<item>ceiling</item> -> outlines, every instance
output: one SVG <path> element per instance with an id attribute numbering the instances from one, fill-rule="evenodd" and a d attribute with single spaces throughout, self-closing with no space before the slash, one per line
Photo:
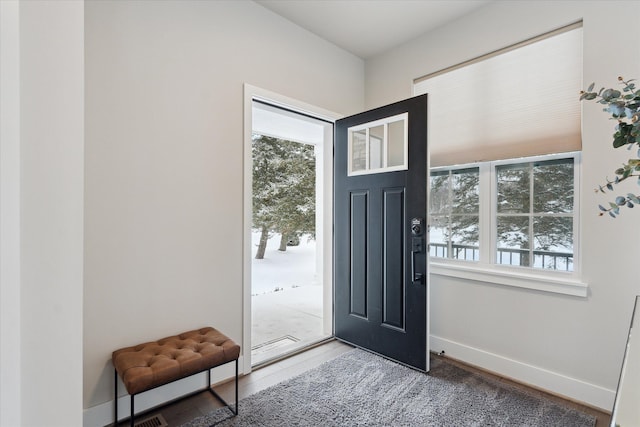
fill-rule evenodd
<path id="1" fill-rule="evenodd" d="M 492 0 L 303 0 L 296 1 L 287 0 L 254 0 L 259 4 L 281 16 L 363 59 L 369 58 L 406 42 L 435 28 L 442 26 L 487 4 Z"/>

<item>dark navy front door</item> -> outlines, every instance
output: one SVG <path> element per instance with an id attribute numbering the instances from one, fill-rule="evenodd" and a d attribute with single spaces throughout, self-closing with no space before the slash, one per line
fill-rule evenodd
<path id="1" fill-rule="evenodd" d="M 429 370 L 427 311 L 427 254 L 425 222 L 427 207 L 427 97 L 423 95 L 339 120 L 336 124 L 334 174 L 334 312 L 335 337 L 423 371 Z M 403 137 L 405 145 L 398 145 Z"/>

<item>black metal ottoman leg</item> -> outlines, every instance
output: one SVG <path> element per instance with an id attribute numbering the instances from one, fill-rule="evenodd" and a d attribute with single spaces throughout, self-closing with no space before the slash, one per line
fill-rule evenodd
<path id="1" fill-rule="evenodd" d="M 239 408 L 238 391 L 238 359 L 236 359 L 235 364 L 235 415 L 238 415 Z"/>
<path id="2" fill-rule="evenodd" d="M 131 397 L 131 409 L 130 426 L 133 427 L 134 427 L 134 396 L 136 395 L 132 394 Z"/>
<path id="3" fill-rule="evenodd" d="M 114 426 L 117 426 L 118 422 L 118 392 L 117 394 L 118 386 L 117 388 L 118 382 L 117 384 L 118 376 L 117 372 L 114 368 L 114 421 Z"/>

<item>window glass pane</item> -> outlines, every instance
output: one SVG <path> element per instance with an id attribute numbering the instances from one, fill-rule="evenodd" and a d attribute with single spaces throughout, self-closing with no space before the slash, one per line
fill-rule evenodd
<path id="1" fill-rule="evenodd" d="M 464 169 L 452 171 L 451 181 L 452 189 L 452 213 L 479 213 L 479 168 L 473 168 L 471 169 Z"/>
<path id="2" fill-rule="evenodd" d="M 499 216 L 497 219 L 497 254 L 496 263 L 503 264 L 525 266 L 530 266 L 529 245 L 529 216 Z"/>
<path id="3" fill-rule="evenodd" d="M 432 172 L 430 178 L 430 190 L 429 197 L 430 213 L 437 214 L 447 213 L 451 211 L 450 200 L 450 186 L 449 171 L 441 171 L 439 172 Z"/>
<path id="4" fill-rule="evenodd" d="M 430 178 L 430 212 L 431 216 L 430 249 L 430 256 L 443 257 L 471 261 L 479 261 L 479 168 L 469 168 L 468 169 L 448 170 L 432 172 Z"/>
<path id="5" fill-rule="evenodd" d="M 451 215 L 451 224 L 452 258 L 470 261 L 479 261 L 479 215 Z"/>
<path id="6" fill-rule="evenodd" d="M 370 155 L 369 168 L 372 169 L 379 169 L 385 166 L 383 164 L 384 142 L 384 125 L 369 128 L 369 151 Z"/>
<path id="7" fill-rule="evenodd" d="M 539 213 L 569 213 L 573 212 L 574 179 L 574 163 L 573 159 L 564 159 L 552 161 L 539 162 L 534 165 L 534 212 Z"/>
<path id="8" fill-rule="evenodd" d="M 404 164 L 404 150 L 406 142 L 405 131 L 405 121 L 403 120 L 388 123 L 388 162 L 387 166 L 391 167 L 396 166 L 400 166 Z"/>
<path id="9" fill-rule="evenodd" d="M 357 131 L 353 131 L 351 134 L 352 140 L 351 152 L 352 158 L 352 171 L 361 171 L 366 169 L 366 130 L 361 130 Z"/>
<path id="10" fill-rule="evenodd" d="M 496 166 L 497 191 L 497 212 L 502 213 L 530 213 L 530 164 L 523 164 Z"/>
<path id="11" fill-rule="evenodd" d="M 429 248 L 431 256 L 444 258 L 448 257 L 448 246 L 447 242 L 448 230 L 448 217 L 442 215 L 431 216 L 431 225 L 429 233 Z"/>
<path id="12" fill-rule="evenodd" d="M 545 216 L 543 217 L 534 217 L 533 223 L 534 233 L 534 267 L 557 270 L 569 271 L 573 271 L 573 219 L 570 217 L 555 217 Z"/>

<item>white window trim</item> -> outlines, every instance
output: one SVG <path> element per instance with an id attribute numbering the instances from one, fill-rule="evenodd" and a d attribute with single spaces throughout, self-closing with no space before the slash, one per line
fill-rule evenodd
<path id="1" fill-rule="evenodd" d="M 582 281 L 569 278 L 570 273 L 555 272 L 553 276 L 544 271 L 537 271 L 527 274 L 501 268 L 480 267 L 476 263 L 463 261 L 454 265 L 453 262 L 457 260 L 450 260 L 451 262 L 430 262 L 430 273 L 435 275 L 459 278 L 473 281 L 548 292 L 583 297 L 588 296 L 588 285 Z"/>
<path id="2" fill-rule="evenodd" d="M 480 261 L 471 261 L 430 257 L 430 273 L 435 275 L 459 278 L 474 281 L 582 297 L 588 296 L 588 284 L 582 281 L 580 275 L 580 198 L 580 184 L 581 152 L 573 152 L 498 161 L 453 166 L 432 169 L 437 170 L 456 168 L 479 167 L 480 190 L 479 235 Z M 492 178 L 496 166 L 506 164 L 524 163 L 565 158 L 570 156 L 575 158 L 574 177 L 574 213 L 573 230 L 574 242 L 573 271 L 567 272 L 495 264 L 496 237 L 493 232 L 496 223 L 495 206 L 497 196 L 493 188 Z M 482 194 L 490 194 L 490 197 L 482 197 Z"/>

